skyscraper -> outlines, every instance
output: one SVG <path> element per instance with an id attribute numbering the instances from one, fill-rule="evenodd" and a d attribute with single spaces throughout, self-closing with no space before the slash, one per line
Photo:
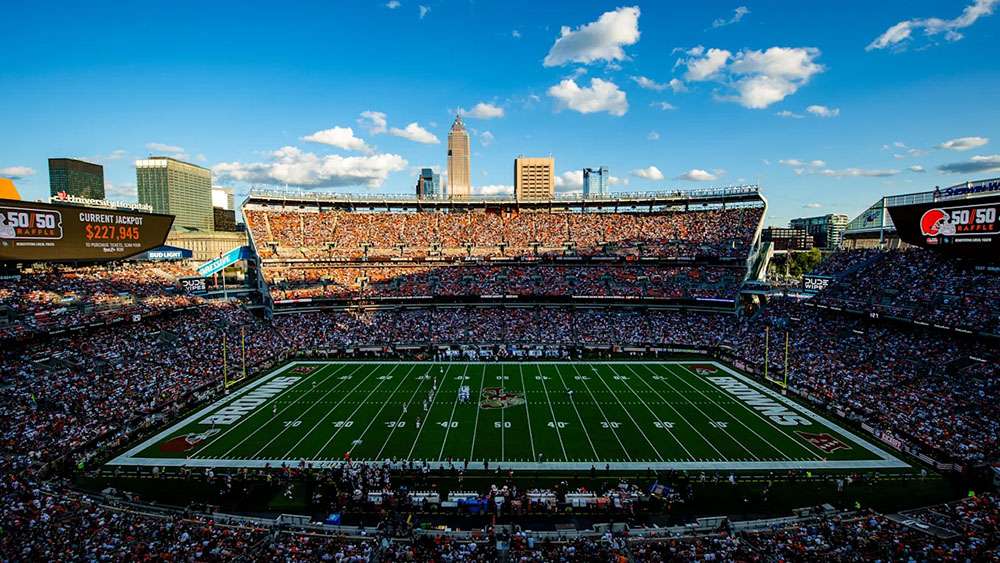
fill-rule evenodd
<path id="1" fill-rule="evenodd" d="M 583 197 L 602 197 L 607 195 L 607 189 L 609 177 L 609 172 L 607 166 L 601 166 L 599 169 L 583 168 Z"/>
<path id="2" fill-rule="evenodd" d="M 554 195 L 554 161 L 553 157 L 532 158 L 524 156 L 515 158 L 515 168 L 514 189 L 515 197 L 520 200 L 541 199 L 551 199 Z"/>
<path id="3" fill-rule="evenodd" d="M 50 181 L 50 196 L 56 196 L 62 192 L 74 196 L 85 198 L 101 200 L 105 198 L 105 191 L 103 171 L 103 166 L 79 160 L 67 158 L 50 158 L 48 161 Z"/>
<path id="4" fill-rule="evenodd" d="M 214 223 L 212 199 L 211 170 L 167 157 L 152 157 L 148 159 L 135 161 L 139 202 L 152 206 L 155 212 L 175 215 L 173 229 L 192 228 L 204 231 L 212 231 Z"/>
<path id="5" fill-rule="evenodd" d="M 457 115 L 448 135 L 448 156 L 447 160 L 448 182 L 448 194 L 453 197 L 468 197 L 471 192 L 470 157 L 470 145 L 469 136 L 460 117 Z"/>
<path id="6" fill-rule="evenodd" d="M 421 198 L 427 197 L 432 198 L 442 195 L 440 179 L 440 175 L 435 173 L 432 168 L 423 168 L 418 179 L 416 187 L 416 195 Z"/>

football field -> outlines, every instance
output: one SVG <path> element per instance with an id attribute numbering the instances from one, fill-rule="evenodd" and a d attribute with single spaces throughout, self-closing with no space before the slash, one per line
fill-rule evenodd
<path id="1" fill-rule="evenodd" d="M 476 469 L 496 467 L 539 470 L 609 468 L 615 470 L 676 469 L 762 470 L 800 468 L 885 468 L 909 466 L 886 451 L 774 391 L 716 362 L 557 362 L 518 363 L 342 362 L 294 361 L 230 393 L 110 461 L 111 465 L 250 467 L 297 465 L 303 460 L 319 467 L 352 461 L 428 461 L 433 467 L 450 462 Z"/>

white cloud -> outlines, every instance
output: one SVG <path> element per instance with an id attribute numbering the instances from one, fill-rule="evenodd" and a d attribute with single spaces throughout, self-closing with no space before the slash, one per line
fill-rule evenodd
<path id="1" fill-rule="evenodd" d="M 918 173 L 922 173 L 926 172 L 926 170 L 923 166 L 919 165 L 913 165 L 908 168 L 911 172 Z"/>
<path id="2" fill-rule="evenodd" d="M 493 133 L 489 131 L 485 131 L 479 135 L 480 143 L 485 147 L 490 146 L 495 139 L 495 137 Z"/>
<path id="3" fill-rule="evenodd" d="M 440 144 L 439 139 L 432 133 L 422 127 L 416 122 L 412 122 L 402 129 L 394 127 L 389 129 L 389 134 L 395 136 L 403 138 L 412 141 L 424 144 Z"/>
<path id="4" fill-rule="evenodd" d="M 722 27 L 740 22 L 744 16 L 750 13 L 750 10 L 744 6 L 735 8 L 733 16 L 729 19 L 720 18 L 713 21 L 712 26 L 714 28 Z"/>
<path id="5" fill-rule="evenodd" d="M 488 196 L 503 195 L 510 195 L 514 193 L 514 187 L 511 185 L 487 185 L 483 186 L 479 186 L 472 188 L 475 194 Z"/>
<path id="6" fill-rule="evenodd" d="M 818 172 L 820 175 L 839 178 L 844 177 L 887 177 L 896 175 L 901 172 L 896 169 L 868 169 L 858 168 L 832 169 L 827 168 Z"/>
<path id="7" fill-rule="evenodd" d="M 512 30 L 511 35 L 513 38 L 518 39 L 522 37 L 522 36 L 521 32 L 515 29 L 516 30 Z"/>
<path id="8" fill-rule="evenodd" d="M 386 113 L 368 110 L 361 113 L 357 121 L 361 126 L 367 129 L 370 134 L 374 135 L 384 133 L 387 131 L 387 118 Z"/>
<path id="9" fill-rule="evenodd" d="M 685 74 L 686 79 L 692 81 L 704 81 L 714 78 L 718 72 L 724 68 L 732 54 L 727 50 L 712 48 L 705 52 L 703 47 L 698 46 L 686 52 L 693 57 L 682 63 L 688 68 Z"/>
<path id="10" fill-rule="evenodd" d="M 780 159 L 779 164 L 795 168 L 821 168 L 826 167 L 826 162 L 822 160 L 816 159 L 808 161 L 804 161 L 799 159 Z"/>
<path id="11" fill-rule="evenodd" d="M 668 83 L 671 89 L 675 93 L 680 93 L 687 92 L 687 88 L 684 83 L 684 82 L 676 78 L 672 78 Z"/>
<path id="12" fill-rule="evenodd" d="M 987 155 L 973 156 L 968 162 L 952 163 L 938 166 L 938 170 L 948 173 L 967 174 L 989 172 L 1000 170 L 1000 153 L 993 155 Z"/>
<path id="13" fill-rule="evenodd" d="M 783 110 L 776 113 L 777 116 L 785 118 L 801 119 L 805 117 L 800 114 L 787 110 Z"/>
<path id="14" fill-rule="evenodd" d="M 840 112 L 840 108 L 831 108 L 821 105 L 811 105 L 806 108 L 806 111 L 818 117 L 825 118 L 829 118 L 838 116 Z"/>
<path id="15" fill-rule="evenodd" d="M 937 148 L 958 151 L 963 151 L 968 150 L 982 146 L 989 142 L 989 138 L 975 136 L 974 136 L 951 139 L 936 146 Z"/>
<path id="16" fill-rule="evenodd" d="M 398 0 L 391 0 L 385 4 L 385 7 L 393 10 L 398 8 L 401 6 L 401 2 Z"/>
<path id="17" fill-rule="evenodd" d="M 423 5 L 419 5 L 419 17 L 422 21 L 425 17 L 431 10 L 432 9 L 428 6 Z"/>
<path id="18" fill-rule="evenodd" d="M 807 203 L 802 206 L 803 208 L 814 209 L 818 209 L 823 207 L 821 203 L 813 202 L 811 203 Z"/>
<path id="19" fill-rule="evenodd" d="M 335 155 L 320 156 L 292 146 L 285 146 L 271 153 L 269 162 L 244 163 L 238 162 L 219 163 L 211 168 L 218 179 L 251 183 L 287 185 L 306 188 L 321 188 L 363 185 L 372 188 L 380 187 L 390 173 L 406 169 L 407 162 L 403 157 L 393 154 L 380 154 L 346 157 Z"/>
<path id="20" fill-rule="evenodd" d="M 639 39 L 638 21 L 640 14 L 640 9 L 636 6 L 619 8 L 602 14 L 597 21 L 581 26 L 574 30 L 567 26 L 562 26 L 560 36 L 555 42 L 546 56 L 543 63 L 546 67 L 558 66 L 573 62 L 586 64 L 602 60 L 610 62 L 627 58 L 622 47 L 635 44 Z"/>
<path id="21" fill-rule="evenodd" d="M 815 48 L 794 48 L 772 47 L 764 51 L 743 51 L 734 56 L 728 70 L 735 80 L 738 97 L 734 99 L 746 108 L 761 109 L 780 101 L 808 83 L 812 76 L 823 71 L 824 67 L 814 62 L 821 52 Z"/>
<path id="22" fill-rule="evenodd" d="M 658 83 L 648 77 L 642 76 L 631 76 L 631 79 L 638 84 L 641 88 L 656 91 L 663 91 L 672 86 L 668 83 Z"/>
<path id="23" fill-rule="evenodd" d="M 718 175 L 709 172 L 701 169 L 692 169 L 680 175 L 675 179 L 690 181 L 714 181 L 718 179 Z"/>
<path id="24" fill-rule="evenodd" d="M 491 119 L 504 117 L 505 113 L 503 108 L 492 103 L 480 102 L 475 105 L 470 111 L 463 108 L 458 108 L 457 113 L 463 117 L 481 119 Z"/>
<path id="25" fill-rule="evenodd" d="M 668 102 L 652 102 L 649 106 L 665 111 L 673 110 L 678 109 L 674 105 Z"/>
<path id="26" fill-rule="evenodd" d="M 629 178 L 622 178 L 614 176 L 609 176 L 608 185 L 629 185 Z"/>
<path id="27" fill-rule="evenodd" d="M 26 177 L 35 175 L 36 171 L 30 167 L 24 166 L 10 166 L 8 167 L 0 168 L 0 177 L 11 179 L 21 179 Z"/>
<path id="28" fill-rule="evenodd" d="M 162 154 L 181 160 L 187 159 L 188 155 L 183 147 L 155 142 L 150 142 L 145 145 L 146 149 L 153 152 Z"/>
<path id="29" fill-rule="evenodd" d="M 133 200 L 137 198 L 137 188 L 135 184 L 114 184 L 105 182 L 105 193 L 107 198 L 113 200 Z"/>
<path id="30" fill-rule="evenodd" d="M 868 51 L 892 48 L 898 51 L 904 50 L 914 31 L 922 30 L 925 36 L 930 37 L 943 33 L 946 41 L 958 41 L 964 37 L 958 30 L 966 28 L 972 25 L 981 17 L 988 16 L 992 14 L 999 0 L 976 0 L 971 4 L 966 6 L 961 15 L 953 19 L 947 20 L 935 17 L 904 20 L 890 27 L 866 47 Z"/>
<path id="31" fill-rule="evenodd" d="M 652 165 L 646 168 L 636 169 L 631 171 L 631 175 L 653 181 L 659 181 L 664 179 L 664 176 L 660 170 L 655 166 Z"/>
<path id="32" fill-rule="evenodd" d="M 352 128 L 336 126 L 330 129 L 320 130 L 302 138 L 305 141 L 323 144 L 343 149 L 364 152 L 371 152 L 371 148 L 361 139 L 355 136 Z"/>
<path id="33" fill-rule="evenodd" d="M 570 170 L 572 171 L 567 171 L 555 177 L 555 183 L 556 191 L 563 193 L 573 192 L 582 190 L 583 182 L 583 174 L 582 170 Z"/>
<path id="34" fill-rule="evenodd" d="M 656 141 L 660 139 L 661 135 L 656 131 L 650 131 L 648 135 L 647 134 L 647 139 L 651 141 Z"/>
<path id="35" fill-rule="evenodd" d="M 548 94 L 557 99 L 560 108 L 568 108 L 581 113 L 607 112 L 612 115 L 623 116 L 629 110 L 625 92 L 621 91 L 615 83 L 597 78 L 592 78 L 590 87 L 582 88 L 573 80 L 566 79 L 548 89 Z"/>

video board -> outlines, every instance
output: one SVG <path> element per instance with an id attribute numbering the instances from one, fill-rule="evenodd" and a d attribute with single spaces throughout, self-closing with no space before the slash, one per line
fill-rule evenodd
<path id="1" fill-rule="evenodd" d="M 115 260 L 125 258 L 162 245 L 166 241 L 174 216 L 125 210 L 10 200 L 0 200 L 0 261 L 68 261 Z"/>
<path id="2" fill-rule="evenodd" d="M 889 212 L 901 239 L 907 243 L 926 248 L 935 248 L 952 253 L 994 258 L 1000 250 L 1000 196 L 990 196 L 890 207 Z"/>

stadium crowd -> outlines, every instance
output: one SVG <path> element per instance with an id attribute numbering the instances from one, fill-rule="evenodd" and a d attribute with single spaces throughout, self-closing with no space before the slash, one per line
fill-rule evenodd
<path id="1" fill-rule="evenodd" d="M 458 211 L 376 212 L 275 208 L 248 206 L 243 212 L 262 258 L 284 257 L 299 258 L 349 258 L 391 256 L 420 257 L 435 254 L 446 257 L 553 254 L 561 254 L 569 248 L 579 255 L 646 256 L 673 257 L 688 256 L 745 257 L 764 210 L 761 206 L 706 210 L 649 212 L 581 213 L 516 210 L 469 212 Z"/>
<path id="2" fill-rule="evenodd" d="M 546 265 L 464 266 L 430 265 L 343 267 L 305 267 L 290 264 L 279 267 L 272 264 L 265 270 L 274 300 L 313 298 L 332 298 L 343 299 L 433 296 L 444 297 L 507 295 L 550 297 L 580 296 L 621 297 L 638 296 L 665 299 L 696 298 L 734 299 L 742 276 L 740 268 L 714 267 L 677 267 L 632 265 L 554 266 Z"/>

